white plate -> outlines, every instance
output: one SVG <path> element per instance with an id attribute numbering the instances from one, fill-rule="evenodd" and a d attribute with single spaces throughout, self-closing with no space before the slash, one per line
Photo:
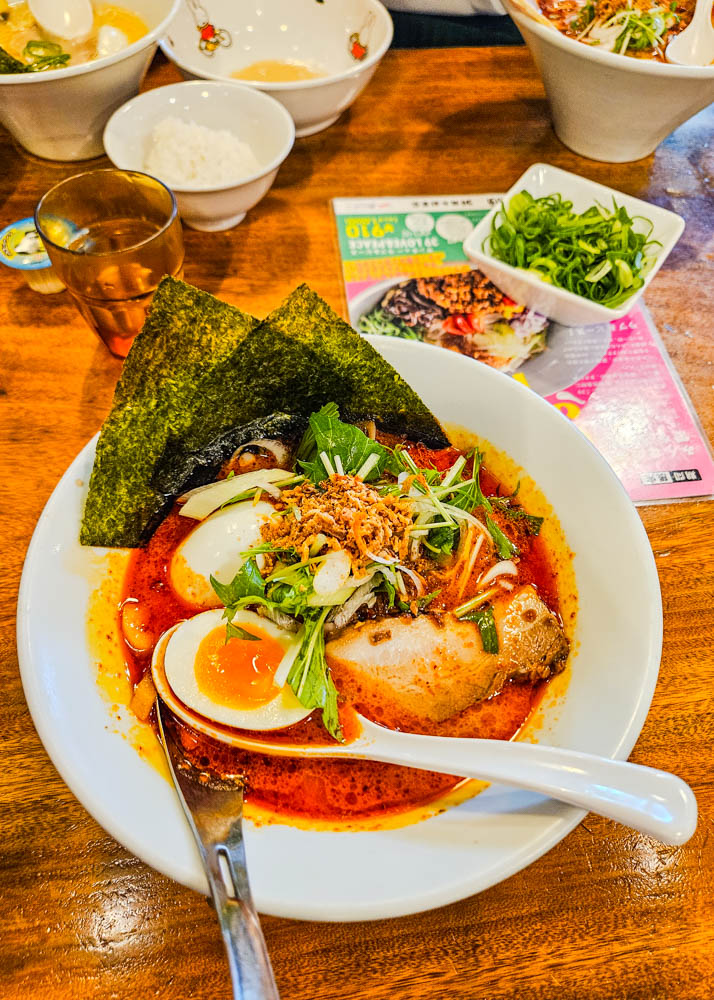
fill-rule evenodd
<path id="1" fill-rule="evenodd" d="M 567 690 L 554 711 L 548 694 L 544 704 L 546 719 L 538 740 L 626 759 L 642 727 L 656 682 L 661 648 L 661 603 L 654 559 L 640 519 L 612 470 L 573 425 L 534 393 L 501 374 L 454 353 L 423 345 L 370 337 L 374 346 L 393 364 L 442 420 L 468 427 L 500 447 L 532 475 L 555 508 L 574 555 L 580 602 L 576 639 L 580 645 Z M 94 448 L 90 441 L 62 478 L 39 520 L 25 561 L 18 611 L 18 643 L 23 684 L 34 722 L 49 754 L 66 783 L 99 823 L 128 849 L 161 872 L 201 892 L 207 891 L 198 855 L 171 787 L 117 733 L 96 684 L 86 640 L 86 615 L 96 551 L 79 547 L 77 534 Z M 583 812 L 531 793 L 493 785 L 477 797 L 417 825 L 389 831 L 350 833 L 304 831 L 285 826 L 247 827 L 246 842 L 254 894 L 260 911 L 286 917 L 325 920 L 355 920 L 398 916 L 453 902 L 493 885 L 529 864 L 564 837 L 581 819 Z"/>
<path id="2" fill-rule="evenodd" d="M 611 339 L 610 323 L 599 323 L 588 326 L 565 326 L 554 321 L 550 321 L 546 337 L 546 349 L 520 364 L 516 371 L 526 379 L 528 386 L 541 396 L 547 396 L 573 385 L 581 378 L 593 370 L 605 355 Z M 350 322 L 356 329 L 360 318 L 371 310 L 378 304 L 389 289 L 408 279 L 404 277 L 378 282 L 358 293 L 348 305 Z"/>

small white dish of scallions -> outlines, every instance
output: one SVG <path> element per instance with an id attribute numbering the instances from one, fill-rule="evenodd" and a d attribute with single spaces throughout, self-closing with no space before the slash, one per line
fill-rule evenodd
<path id="1" fill-rule="evenodd" d="M 463 246 L 469 260 L 510 297 L 564 325 L 581 326 L 620 318 L 632 309 L 668 256 L 683 231 L 684 221 L 679 215 L 580 176 L 546 164 L 535 164 L 527 170 L 470 234 Z"/>

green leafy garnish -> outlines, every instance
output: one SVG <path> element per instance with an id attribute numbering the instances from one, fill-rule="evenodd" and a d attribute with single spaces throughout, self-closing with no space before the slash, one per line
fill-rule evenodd
<path id="1" fill-rule="evenodd" d="M 398 608 L 403 611 L 412 611 L 415 605 L 417 612 L 424 610 L 442 591 L 438 589 L 426 595 L 417 598 L 410 602 L 406 602 L 401 600 L 397 602 Z"/>
<path id="2" fill-rule="evenodd" d="M 386 468 L 394 466 L 391 450 L 371 439 L 357 427 L 340 420 L 338 406 L 334 403 L 328 403 L 309 417 L 309 426 L 298 449 L 297 462 L 307 477 L 315 483 L 320 483 L 333 474 L 359 475 L 364 481 L 378 480 Z"/>
<path id="3" fill-rule="evenodd" d="M 481 636 L 483 648 L 486 653 L 497 654 L 499 651 L 499 641 L 492 608 L 489 604 L 485 606 L 474 610 L 462 616 L 460 620 L 474 622 L 479 629 Z"/>
<path id="4" fill-rule="evenodd" d="M 483 244 L 496 258 L 512 266 L 534 272 L 544 281 L 610 308 L 619 306 L 644 284 L 644 277 L 654 263 L 659 242 L 650 239 L 653 226 L 650 221 L 641 217 L 630 218 L 625 208 L 613 201 L 612 211 L 596 204 L 580 214 L 573 212 L 573 203 L 556 194 L 534 198 L 525 190 L 512 197 L 508 205 L 503 204 L 494 217 L 491 232 Z"/>
<path id="5" fill-rule="evenodd" d="M 483 454 L 478 451 L 474 451 L 474 470 L 473 475 L 477 490 L 477 503 L 484 509 L 486 525 L 492 538 L 498 554 L 501 559 L 507 559 L 520 555 L 519 549 L 508 538 L 492 519 L 493 508 L 491 500 L 482 493 L 478 478 L 479 470 L 483 460 Z"/>
<path id="6" fill-rule="evenodd" d="M 301 647 L 288 676 L 288 682 L 299 700 L 306 708 L 320 708 L 322 712 L 322 719 L 326 729 L 338 742 L 345 742 L 340 726 L 337 702 L 337 692 L 329 672 L 325 656 L 324 623 L 330 608 L 324 608 L 305 613 L 303 626 Z"/>
<path id="7" fill-rule="evenodd" d="M 229 585 L 222 584 L 211 575 L 210 580 L 212 586 L 220 601 L 228 608 L 247 598 L 263 598 L 265 591 L 265 583 L 254 558 L 249 558 L 243 564 Z"/>
<path id="8" fill-rule="evenodd" d="M 544 521 L 544 517 L 529 514 L 520 507 L 513 507 L 510 502 L 511 497 L 498 498 L 492 497 L 491 500 L 492 505 L 504 514 L 508 519 L 523 521 L 529 534 L 537 537 Z"/>
<path id="9" fill-rule="evenodd" d="M 255 635 L 232 622 L 227 622 L 226 627 L 226 643 L 232 638 L 237 638 L 250 641 L 260 641 L 260 637 Z"/>

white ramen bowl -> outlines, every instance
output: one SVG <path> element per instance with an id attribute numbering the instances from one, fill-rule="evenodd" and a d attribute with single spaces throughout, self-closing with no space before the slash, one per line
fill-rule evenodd
<path id="1" fill-rule="evenodd" d="M 508 454 L 538 484 L 559 519 L 573 557 L 579 598 L 572 667 L 547 687 L 536 727 L 524 738 L 621 759 L 628 757 L 644 722 L 658 675 L 662 632 L 661 602 L 655 561 L 641 519 L 612 470 L 584 436 L 552 406 L 518 382 L 455 352 L 385 337 L 369 338 L 442 420 L 466 427 Z M 118 721 L 97 686 L 85 623 L 92 595 L 103 580 L 103 551 L 79 547 L 78 531 L 94 454 L 91 442 L 68 470 L 43 511 L 26 557 L 17 611 L 19 659 L 24 690 L 36 727 L 54 764 L 79 800 L 118 841 L 161 872 L 205 894 L 206 880 L 197 849 L 173 788 L 122 734 L 131 732 L 137 721 L 127 712 Z M 521 790 L 493 784 L 475 797 L 412 826 L 348 832 L 246 822 L 245 837 L 253 894 L 260 912 L 291 918 L 349 921 L 399 916 L 450 903 L 498 883 L 545 853 L 583 819 L 583 811 Z M 676 770 L 680 752 L 674 743 L 660 765 Z"/>
<path id="2" fill-rule="evenodd" d="M 114 55 L 61 69 L 27 74 L 0 74 L 0 121 L 21 145 L 35 155 L 52 160 L 81 160 L 103 155 L 102 133 L 107 120 L 115 110 L 136 93 L 157 47 L 157 41 L 178 9 L 181 0 L 127 0 L 126 6 L 146 23 L 149 31 L 136 42 Z"/>
<path id="3" fill-rule="evenodd" d="M 260 201 L 271 187 L 280 166 L 289 154 L 294 142 L 295 130 L 292 118 L 282 105 L 268 95 L 236 82 L 193 81 L 155 88 L 129 101 L 113 114 L 104 131 L 104 143 L 107 154 L 114 164 L 121 169 L 146 171 L 145 159 L 151 144 L 151 135 L 155 125 L 168 117 L 218 130 L 229 131 L 250 147 L 260 165 L 259 169 L 230 184 L 188 184 L 176 186 L 166 178 L 160 178 L 174 191 L 182 219 L 191 228 L 206 231 L 226 230 L 240 223 L 248 211 Z"/>
<path id="4" fill-rule="evenodd" d="M 669 133 L 714 100 L 714 65 L 689 67 L 618 55 L 577 41 L 562 34 L 541 15 L 536 0 L 503 0 L 508 13 L 512 16 L 529 48 L 542 78 L 549 101 L 555 133 L 566 146 L 583 156 L 606 162 L 628 162 L 648 156 Z"/>
<path id="5" fill-rule="evenodd" d="M 184 0 L 161 46 L 167 57 L 174 62 L 185 77 L 226 81 L 235 72 L 264 60 L 298 63 L 324 75 L 300 81 L 278 82 L 242 81 L 278 99 L 293 116 L 298 137 L 310 135 L 328 127 L 348 108 L 367 85 L 392 40 L 393 25 L 386 8 L 377 0 L 328 0 L 324 3 L 307 0 L 253 0 L 238 4 L 230 0 L 207 0 L 203 7 L 211 20 L 207 32 L 214 31 L 222 42 L 207 48 L 193 14 Z M 360 48 L 354 48 L 354 36 L 358 36 Z"/>
<path id="6" fill-rule="evenodd" d="M 517 180 L 503 197 L 503 204 L 508 205 L 514 195 L 526 189 L 534 198 L 558 194 L 573 204 L 573 211 L 580 213 L 597 203 L 610 209 L 614 201 L 625 209 L 632 218 L 640 216 L 652 222 L 651 239 L 660 242 L 655 262 L 645 277 L 644 284 L 616 308 L 610 308 L 543 281 L 535 274 L 525 269 L 512 266 L 498 259 L 483 244 L 491 231 L 492 221 L 501 209 L 501 204 L 494 206 L 472 231 L 464 243 L 464 251 L 471 262 L 511 298 L 566 326 L 573 327 L 612 321 L 626 315 L 645 291 L 684 230 L 684 220 L 677 214 L 570 172 L 545 164 L 534 164 Z"/>

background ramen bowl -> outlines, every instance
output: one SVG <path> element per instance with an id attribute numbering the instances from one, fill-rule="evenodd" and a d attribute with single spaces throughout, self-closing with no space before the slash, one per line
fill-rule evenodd
<path id="1" fill-rule="evenodd" d="M 157 123 L 170 116 L 210 128 L 230 131 L 240 140 L 250 146 L 261 168 L 236 183 L 220 186 L 200 184 L 175 186 L 166 178 L 162 178 L 174 192 L 182 219 L 188 226 L 198 230 L 215 231 L 229 229 L 241 222 L 247 211 L 257 204 L 269 190 L 280 166 L 291 150 L 295 135 L 293 120 L 284 107 L 270 96 L 238 82 L 193 81 L 155 88 L 129 101 L 113 114 L 104 131 L 104 144 L 109 158 L 120 169 L 146 171 L 145 157 L 149 149 L 152 130 Z"/>
<path id="2" fill-rule="evenodd" d="M 687 67 L 613 54 L 566 37 L 541 16 L 536 0 L 503 0 L 505 7 L 516 23 L 528 46 L 541 75 L 549 99 L 555 132 L 564 144 L 582 156 L 609 162 L 629 162 L 649 155 L 670 132 L 714 100 L 714 66 Z"/>
<path id="3" fill-rule="evenodd" d="M 108 119 L 117 108 L 136 93 L 156 49 L 157 41 L 178 9 L 181 0 L 127 0 L 127 6 L 145 22 L 149 30 L 146 35 L 115 55 L 58 70 L 14 75 L 0 74 L 0 121 L 21 145 L 35 155 L 52 160 L 82 160 L 103 154 L 102 132 Z"/>
<path id="4" fill-rule="evenodd" d="M 350 106 L 368 83 L 392 40 L 393 25 L 386 8 L 377 0 L 330 0 L 324 4 L 311 0 L 251 0 L 238 4 L 230 0 L 211 0 L 206 6 L 215 35 L 207 48 L 205 40 L 199 45 L 200 33 L 188 6 L 184 0 L 161 45 L 162 50 L 177 66 L 186 78 L 226 81 L 236 71 L 260 61 L 273 60 L 301 63 L 325 75 L 311 79 L 287 82 L 242 81 L 278 99 L 293 116 L 298 137 L 309 135 L 328 127 Z"/>
<path id="5" fill-rule="evenodd" d="M 581 213 L 596 203 L 611 209 L 614 199 L 618 206 L 623 206 L 631 217 L 641 216 L 652 223 L 651 239 L 660 242 L 655 263 L 645 277 L 644 284 L 616 308 L 610 308 L 576 294 L 543 281 L 535 274 L 525 269 L 512 266 L 494 257 L 488 249 L 484 249 L 484 242 L 491 232 L 492 222 L 501 207 L 500 202 L 476 225 L 464 243 L 464 250 L 470 261 L 511 298 L 566 326 L 573 327 L 606 322 L 620 318 L 628 313 L 647 288 L 684 230 L 684 220 L 677 214 L 580 176 L 546 164 L 533 164 L 515 183 L 502 198 L 506 206 L 515 194 L 525 190 L 535 198 L 558 194 L 573 204 L 573 211 Z"/>

